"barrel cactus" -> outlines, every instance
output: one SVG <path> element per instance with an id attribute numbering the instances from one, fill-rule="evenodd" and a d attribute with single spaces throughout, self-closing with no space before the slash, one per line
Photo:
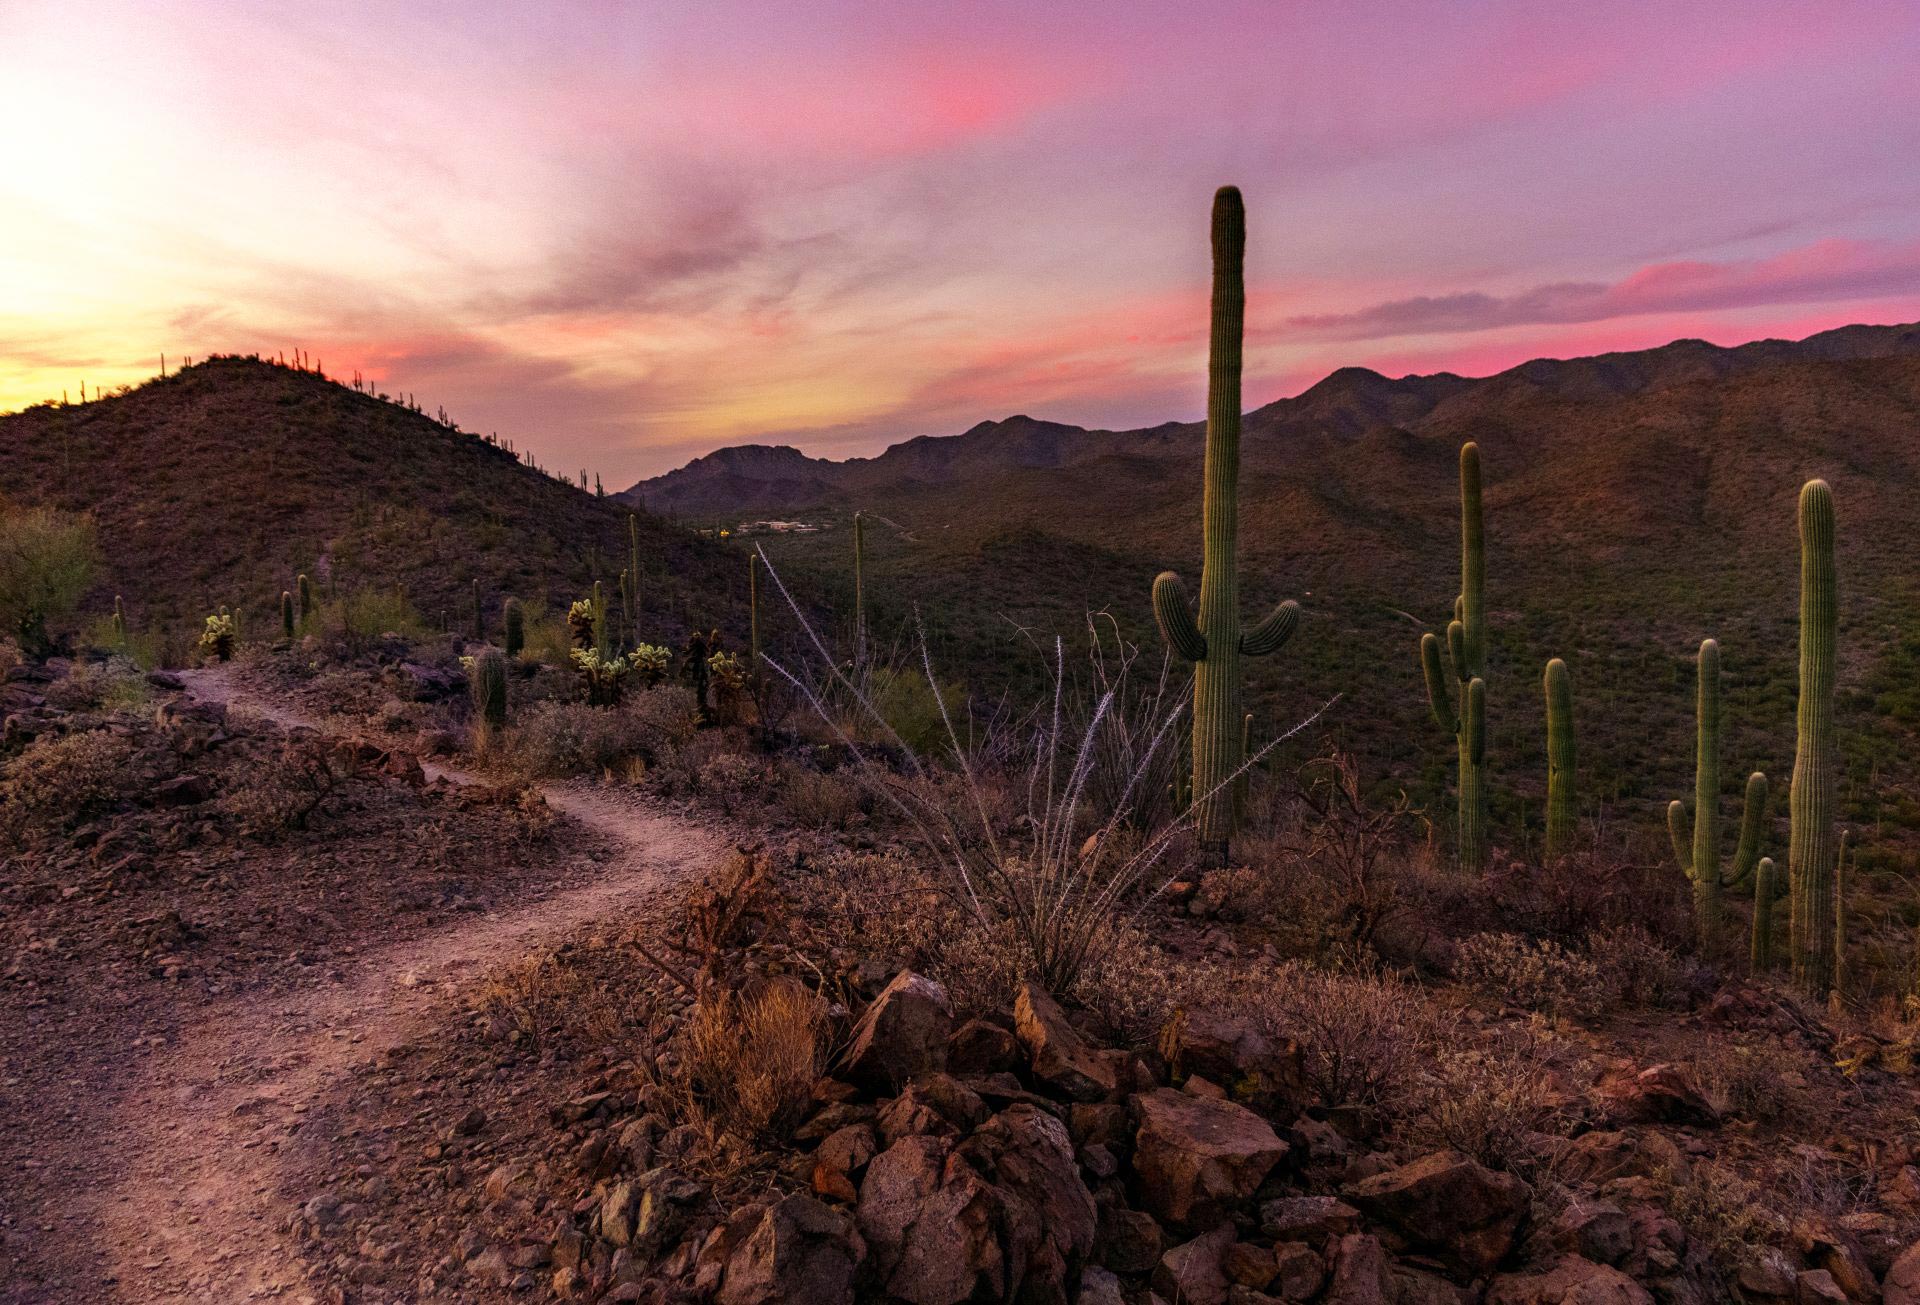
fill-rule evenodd
<path id="1" fill-rule="evenodd" d="M 507 679 L 505 658 L 499 651 L 490 647 L 483 650 L 472 659 L 470 679 L 476 722 L 483 740 L 504 727 L 507 719 Z"/>
<path id="2" fill-rule="evenodd" d="M 1570 677 L 1563 659 L 1553 658 L 1546 664 L 1543 681 L 1546 704 L 1548 771 L 1545 838 L 1545 855 L 1549 861 L 1559 860 L 1571 851 L 1577 827 L 1576 756 Z"/>
<path id="3" fill-rule="evenodd" d="M 1236 822 L 1234 782 L 1245 763 L 1240 657 L 1276 653 L 1295 632 L 1300 610 L 1291 600 L 1283 603 L 1255 627 L 1241 629 L 1237 561 L 1237 521 L 1244 296 L 1245 211 L 1239 189 L 1225 186 L 1215 196 L 1212 214 L 1213 270 L 1203 508 L 1204 554 L 1197 619 L 1178 573 L 1164 570 L 1154 581 L 1152 595 L 1155 617 L 1167 645 L 1195 665 L 1192 731 L 1192 796 L 1200 842 L 1207 857 L 1225 863 Z"/>
<path id="4" fill-rule="evenodd" d="M 1678 798 L 1668 805 L 1669 832 L 1678 865 L 1692 883 L 1697 934 L 1702 948 L 1713 947 L 1719 932 L 1722 890 L 1740 885 L 1753 873 L 1758 862 L 1770 785 L 1764 773 L 1755 771 L 1747 778 L 1742 818 L 1733 863 L 1722 871 L 1720 853 L 1721 726 L 1722 722 L 1720 650 L 1716 640 L 1708 638 L 1701 643 L 1696 664 L 1696 767 L 1693 820 L 1690 830 L 1685 805 Z M 1756 888 L 1756 911 L 1761 909 Z"/>
<path id="5" fill-rule="evenodd" d="M 1484 599 L 1484 543 L 1480 460 L 1476 443 L 1464 443 L 1459 456 L 1462 536 L 1462 587 L 1455 601 L 1455 614 L 1447 629 L 1447 657 L 1460 692 L 1457 709 L 1447 686 L 1439 638 L 1429 631 L 1421 640 L 1421 659 L 1430 704 L 1435 720 L 1456 739 L 1457 749 L 1457 860 L 1463 872 L 1483 873 L 1488 861 L 1488 804 L 1485 769 L 1485 683 L 1487 642 Z"/>
<path id="6" fill-rule="evenodd" d="M 508 597 L 503 604 L 503 642 L 505 654 L 508 658 L 517 657 L 524 648 L 525 636 L 525 621 L 523 607 L 517 598 Z"/>
<path id="7" fill-rule="evenodd" d="M 1794 981 L 1804 992 L 1817 997 L 1830 991 L 1834 970 L 1833 874 L 1838 854 L 1836 827 L 1837 757 L 1833 724 L 1837 638 L 1837 617 L 1834 502 L 1829 485 L 1817 478 L 1804 485 L 1799 502 L 1801 561 L 1799 696 L 1797 712 L 1797 749 L 1790 793 L 1789 885 L 1791 898 L 1790 943 Z"/>

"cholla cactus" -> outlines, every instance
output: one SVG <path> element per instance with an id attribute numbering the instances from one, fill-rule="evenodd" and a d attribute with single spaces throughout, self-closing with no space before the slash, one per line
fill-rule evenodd
<path id="1" fill-rule="evenodd" d="M 747 675 L 745 666 L 739 656 L 726 652 L 715 652 L 708 659 L 708 674 L 716 713 L 725 723 L 739 723 L 743 717 L 747 700 Z"/>
<path id="2" fill-rule="evenodd" d="M 224 609 L 220 613 L 208 616 L 198 645 L 202 652 L 223 663 L 229 661 L 233 655 L 236 637 L 235 619 Z"/>
<path id="3" fill-rule="evenodd" d="M 583 674 L 589 705 L 610 706 L 619 702 L 623 689 L 623 682 L 633 668 L 628 658 L 619 655 L 604 659 L 596 648 L 573 649 L 571 653 L 572 664 Z"/>
<path id="4" fill-rule="evenodd" d="M 523 607 L 517 598 L 510 597 L 505 600 L 503 607 L 503 639 L 505 655 L 509 658 L 517 657 L 524 647 L 525 632 Z"/>
<path id="5" fill-rule="evenodd" d="M 628 661 L 636 677 L 644 687 L 651 688 L 657 687 L 665 682 L 671 667 L 672 655 L 669 649 L 663 646 L 641 643 L 628 656 Z"/>
<path id="6" fill-rule="evenodd" d="M 497 649 L 487 648 L 469 660 L 470 685 L 475 711 L 475 719 L 482 741 L 505 726 L 507 718 L 507 681 L 505 659 Z"/>
<path id="7" fill-rule="evenodd" d="M 596 650 L 594 605 L 591 599 L 575 600 L 570 606 L 566 620 L 572 650 L 576 653 L 589 650 Z"/>

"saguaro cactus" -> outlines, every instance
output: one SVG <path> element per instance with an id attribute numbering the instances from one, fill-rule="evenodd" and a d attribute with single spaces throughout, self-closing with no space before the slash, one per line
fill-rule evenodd
<path id="1" fill-rule="evenodd" d="M 283 591 L 280 602 L 282 630 L 283 636 L 289 643 L 295 636 L 295 604 L 293 594 L 289 591 Z"/>
<path id="2" fill-rule="evenodd" d="M 1244 292 L 1245 212 L 1238 188 L 1224 186 L 1215 196 L 1212 214 L 1213 282 L 1203 508 L 1204 555 L 1197 620 L 1178 574 L 1166 570 L 1155 579 L 1152 592 L 1154 612 L 1164 639 L 1173 650 L 1196 664 L 1192 732 L 1192 793 L 1201 844 L 1214 859 L 1224 863 L 1235 827 L 1233 779 L 1244 763 L 1242 689 L 1239 658 L 1273 653 L 1285 644 L 1298 624 L 1299 606 L 1285 601 L 1260 623 L 1243 631 L 1240 624 L 1237 561 L 1237 513 Z"/>
<path id="3" fill-rule="evenodd" d="M 313 597 L 310 577 L 305 573 L 301 573 L 297 576 L 296 587 L 299 619 L 303 624 L 309 620 L 313 611 Z"/>
<path id="4" fill-rule="evenodd" d="M 1805 992 L 1816 997 L 1831 990 L 1834 966 L 1833 875 L 1837 854 L 1835 819 L 1837 779 L 1833 719 L 1837 641 L 1836 566 L 1834 552 L 1835 514 L 1831 489 L 1817 478 L 1804 485 L 1799 502 L 1799 533 L 1801 545 L 1800 651 L 1796 757 L 1790 793 L 1791 824 L 1789 862 L 1791 905 L 1790 938 L 1794 981 Z"/>
<path id="5" fill-rule="evenodd" d="M 518 656 L 524 647 L 524 613 L 522 605 L 517 598 L 508 597 L 503 604 L 503 643 L 506 656 L 510 658 Z"/>
<path id="6" fill-rule="evenodd" d="M 477 723 L 483 740 L 506 725 L 507 713 L 507 682 L 505 660 L 499 650 L 488 647 L 474 657 L 471 672 L 471 686 Z"/>
<path id="7" fill-rule="evenodd" d="M 1714 944 L 1719 932 L 1722 889 L 1738 886 L 1753 872 L 1758 859 L 1768 795 L 1768 779 L 1757 770 L 1747 780 L 1739 835 L 1733 864 L 1723 874 L 1720 861 L 1720 745 L 1722 716 L 1720 654 L 1717 641 L 1709 637 L 1701 643 L 1697 660 L 1696 717 L 1696 769 L 1693 823 L 1689 832 L 1685 804 L 1676 798 L 1668 807 L 1669 831 L 1678 865 L 1692 883 L 1697 934 L 1703 948 Z"/>
<path id="8" fill-rule="evenodd" d="M 1553 658 L 1546 664 L 1543 680 L 1546 705 L 1548 769 L 1545 852 L 1548 861 L 1558 860 L 1571 850 L 1577 828 L 1576 757 L 1570 677 L 1563 659 Z"/>
<path id="9" fill-rule="evenodd" d="M 1762 974 L 1771 969 L 1773 962 L 1773 907 L 1780 894 L 1777 872 L 1773 858 L 1761 858 L 1756 868 L 1754 906 L 1750 944 L 1750 967 L 1755 974 Z"/>
<path id="10" fill-rule="evenodd" d="M 1462 581 L 1447 635 L 1447 655 L 1460 690 L 1460 704 L 1456 711 L 1443 674 L 1440 640 L 1431 631 L 1420 641 L 1423 670 L 1433 715 L 1442 728 L 1455 736 L 1458 752 L 1457 858 L 1463 872 L 1484 872 L 1488 858 L 1485 768 L 1485 708 L 1486 638 L 1484 596 L 1484 543 L 1480 461 L 1476 443 L 1463 444 L 1459 458 L 1462 530 Z"/>

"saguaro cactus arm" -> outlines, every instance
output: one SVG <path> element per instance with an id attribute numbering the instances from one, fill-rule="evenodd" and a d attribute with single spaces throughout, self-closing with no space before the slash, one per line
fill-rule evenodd
<path id="1" fill-rule="evenodd" d="M 1667 811 L 1668 830 L 1677 864 L 1687 878 L 1692 879 L 1694 874 L 1691 850 L 1692 827 L 1683 802 L 1677 799 L 1670 801 Z"/>
<path id="2" fill-rule="evenodd" d="M 1183 583 L 1177 573 L 1166 570 L 1156 577 L 1152 587 L 1152 602 L 1156 620 L 1167 644 L 1185 659 L 1195 662 L 1205 661 L 1208 644 L 1199 629 Z"/>
<path id="3" fill-rule="evenodd" d="M 1266 618 L 1250 629 L 1243 632 L 1240 639 L 1240 649 L 1243 654 L 1254 656 L 1271 654 L 1285 645 L 1297 628 L 1300 618 L 1300 608 L 1296 602 L 1288 600 L 1278 605 Z"/>
<path id="4" fill-rule="evenodd" d="M 1446 684 L 1446 673 L 1442 663 L 1439 638 L 1430 632 L 1422 636 L 1421 653 L 1424 675 L 1432 712 L 1437 723 L 1450 735 L 1458 735 L 1460 727 Z"/>
<path id="5" fill-rule="evenodd" d="M 1733 887 L 1743 883 L 1752 874 L 1759 859 L 1759 848 L 1763 836 L 1769 796 L 1769 782 L 1764 772 L 1754 771 L 1747 780 L 1740 831 L 1734 861 L 1723 881 L 1724 886 Z"/>

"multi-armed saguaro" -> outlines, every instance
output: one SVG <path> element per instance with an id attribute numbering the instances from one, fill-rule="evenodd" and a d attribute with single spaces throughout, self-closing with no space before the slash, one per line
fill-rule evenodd
<path id="1" fill-rule="evenodd" d="M 1721 890 L 1741 884 L 1756 869 L 1768 798 L 1768 778 L 1757 769 L 1748 776 L 1738 841 L 1732 866 L 1723 874 L 1720 859 L 1720 745 L 1722 716 L 1720 652 L 1717 642 L 1710 637 L 1701 643 L 1697 661 L 1696 726 L 1696 774 L 1693 821 L 1690 831 L 1685 804 L 1676 798 L 1668 807 L 1669 830 L 1677 863 L 1692 883 L 1697 935 L 1703 948 L 1712 946 L 1719 930 Z M 1755 912 L 1770 908 L 1771 898 L 1763 900 L 1757 886 Z"/>
<path id="2" fill-rule="evenodd" d="M 1422 665 L 1435 721 L 1456 738 L 1458 750 L 1458 860 L 1462 871 L 1484 872 L 1488 857 L 1485 770 L 1485 713 L 1486 635 L 1484 597 L 1484 547 L 1480 461 L 1476 443 L 1468 442 L 1459 451 L 1462 543 L 1462 581 L 1447 635 L 1447 653 L 1461 694 L 1458 710 L 1453 706 L 1443 670 L 1440 641 L 1431 631 L 1421 641 Z"/>
<path id="3" fill-rule="evenodd" d="M 1215 196 L 1212 214 L 1213 283 L 1203 508 L 1204 554 L 1197 621 L 1178 574 L 1164 571 L 1155 579 L 1152 594 L 1155 616 L 1167 645 L 1196 664 L 1192 732 L 1192 792 L 1201 844 L 1214 859 L 1225 861 L 1235 822 L 1234 779 L 1244 764 L 1242 687 L 1238 659 L 1275 652 L 1287 642 L 1299 620 L 1298 605 L 1284 601 L 1257 626 L 1241 630 L 1236 552 L 1244 286 L 1245 211 L 1238 188 L 1224 186 Z"/>
<path id="4" fill-rule="evenodd" d="M 1815 479 L 1803 486 L 1798 510 L 1801 559 L 1799 698 L 1797 712 L 1797 749 L 1790 793 L 1789 883 L 1791 896 L 1790 945 L 1794 981 L 1809 995 L 1825 996 L 1832 987 L 1835 951 L 1833 875 L 1838 855 L 1835 818 L 1837 777 L 1833 719 L 1837 646 L 1836 611 L 1835 515 L 1832 491 L 1824 481 Z"/>

